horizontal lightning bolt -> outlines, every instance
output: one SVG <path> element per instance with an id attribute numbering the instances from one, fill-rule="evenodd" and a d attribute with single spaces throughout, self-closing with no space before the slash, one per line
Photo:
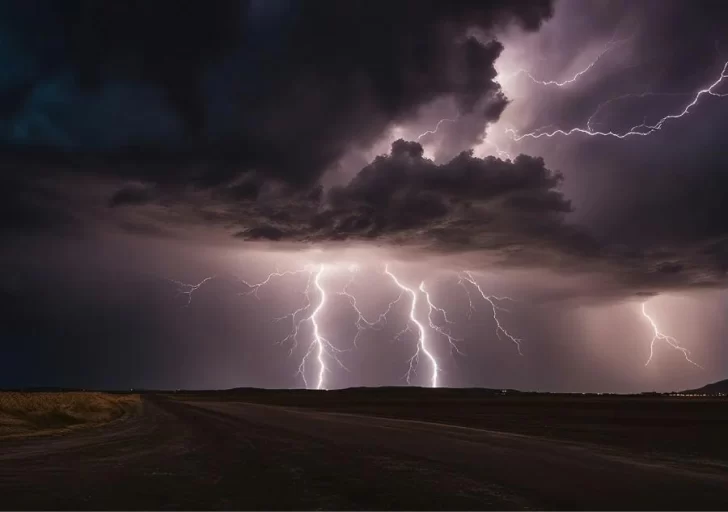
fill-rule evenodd
<path id="1" fill-rule="evenodd" d="M 681 346 L 676 338 L 662 333 L 653 319 L 646 311 L 646 303 L 643 302 L 641 306 L 642 314 L 650 323 L 653 329 L 653 336 L 650 345 L 650 354 L 645 366 L 649 365 L 654 355 L 654 346 L 657 341 L 665 341 L 673 348 L 682 352 L 686 360 L 692 364 L 702 369 L 704 368 L 689 358 L 689 350 Z"/>
<path id="2" fill-rule="evenodd" d="M 248 295 L 252 294 L 258 299 L 258 292 L 260 288 L 270 283 L 271 280 L 276 277 L 281 277 L 291 275 L 296 275 L 304 273 L 311 273 L 311 269 L 308 267 L 297 270 L 281 272 L 277 270 L 266 277 L 263 281 L 256 283 L 251 283 L 241 278 L 237 279 L 250 289 L 250 290 L 244 293 L 244 295 Z"/>
<path id="3" fill-rule="evenodd" d="M 728 76 L 728 62 L 726 62 L 723 67 L 719 77 L 707 87 L 702 89 L 695 93 L 693 99 L 679 112 L 675 114 L 670 114 L 663 117 L 654 124 L 650 125 L 644 122 L 631 128 L 625 132 L 603 131 L 596 131 L 590 128 L 594 114 L 590 116 L 590 120 L 587 124 L 587 128 L 573 128 L 569 130 L 565 130 L 559 129 L 548 132 L 536 131 L 519 135 L 516 131 L 510 128 L 505 130 L 515 142 L 527 138 L 538 139 L 544 137 L 550 138 L 558 135 L 569 136 L 577 133 L 589 136 L 594 136 L 613 137 L 621 139 L 633 136 L 647 136 L 662 129 L 665 124 L 669 121 L 681 118 L 689 114 L 691 109 L 700 101 L 701 97 L 708 95 L 718 97 L 727 97 L 728 93 L 720 93 L 715 91 L 723 82 Z"/>
<path id="4" fill-rule="evenodd" d="M 591 70 L 599 61 L 604 55 L 617 46 L 618 46 L 632 38 L 630 37 L 615 41 L 613 36 L 596 58 L 592 61 L 583 69 L 579 71 L 570 78 L 563 81 L 547 80 L 549 81 L 540 80 L 536 78 L 528 71 L 522 68 L 518 70 L 507 78 L 513 78 L 517 76 L 524 75 L 534 83 L 543 86 L 550 86 L 563 87 L 571 84 L 577 81 L 582 76 Z"/>
<path id="5" fill-rule="evenodd" d="M 628 99 L 651 97 L 660 96 L 660 97 L 669 96 L 688 96 L 692 93 L 657 93 L 649 91 L 646 91 L 641 93 L 628 93 L 607 100 L 599 104 L 587 121 L 586 125 L 588 131 L 594 131 L 593 126 L 595 119 L 605 107 L 614 103 Z M 537 131 L 546 130 L 544 128 Z"/>

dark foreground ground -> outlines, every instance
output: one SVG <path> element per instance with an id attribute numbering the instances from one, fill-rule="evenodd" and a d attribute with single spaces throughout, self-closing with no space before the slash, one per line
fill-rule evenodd
<path id="1" fill-rule="evenodd" d="M 728 509 L 728 401 L 714 399 L 515 396 L 492 396 L 473 390 L 398 390 L 354 390 L 339 392 L 251 391 L 146 395 L 141 414 L 107 426 L 55 437 L 0 441 L 0 507 L 4 509 L 535 509 Z"/>

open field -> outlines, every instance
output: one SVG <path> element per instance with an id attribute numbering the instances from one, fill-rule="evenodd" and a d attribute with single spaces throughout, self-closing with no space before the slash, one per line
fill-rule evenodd
<path id="1" fill-rule="evenodd" d="M 323 392 L 242 390 L 226 392 L 188 392 L 142 395 L 142 413 L 93 429 L 84 429 L 61 436 L 0 441 L 0 502 L 5 509 L 430 509 L 728 509 L 728 456 L 719 435 L 728 427 L 727 400 L 638 397 L 598 397 L 529 395 L 499 396 L 480 390 L 366 389 Z"/>
<path id="2" fill-rule="evenodd" d="M 141 400 L 139 395 L 124 395 L 93 392 L 0 392 L 0 438 L 35 435 L 64 432 L 73 429 L 96 426 L 118 419 L 126 415 L 141 410 Z"/>
<path id="3" fill-rule="evenodd" d="M 320 394 L 299 390 L 262 390 L 258 389 L 204 392 L 184 392 L 168 395 L 186 400 L 238 401 L 325 411 L 434 422 L 523 434 L 557 440 L 584 442 L 624 449 L 655 457 L 689 457 L 715 461 L 728 467 L 728 443 L 724 442 L 728 426 L 728 398 L 695 397 L 543 394 L 511 393 L 503 394 L 489 390 L 474 389 L 370 388 L 330 391 Z"/>

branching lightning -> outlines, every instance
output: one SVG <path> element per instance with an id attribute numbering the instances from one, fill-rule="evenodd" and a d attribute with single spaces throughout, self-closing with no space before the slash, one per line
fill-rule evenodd
<path id="1" fill-rule="evenodd" d="M 690 93 L 658 93 L 649 91 L 645 91 L 641 93 L 628 93 L 607 100 L 599 104 L 587 121 L 586 125 L 588 131 L 593 132 L 594 130 L 593 126 L 596 122 L 595 120 L 605 107 L 617 102 L 629 99 L 650 97 L 659 96 L 690 96 Z M 537 131 L 546 130 L 544 128 Z"/>
<path id="2" fill-rule="evenodd" d="M 375 321 L 368 320 L 360 309 L 357 303 L 356 297 L 349 291 L 349 287 L 352 285 L 356 275 L 354 270 L 350 279 L 347 283 L 344 288 L 338 295 L 346 297 L 357 316 L 355 323 L 357 330 L 353 343 L 357 346 L 359 336 L 368 329 L 379 330 L 387 321 L 387 317 L 394 306 L 401 300 L 403 294 L 402 290 L 394 300 L 390 301 L 385 311 L 379 315 Z"/>
<path id="3" fill-rule="evenodd" d="M 243 294 L 247 295 L 253 294 L 257 299 L 259 289 L 264 286 L 270 283 L 271 280 L 276 277 L 281 277 L 289 275 L 296 275 L 304 273 L 308 273 L 311 274 L 311 268 L 306 268 L 297 270 L 281 272 L 277 270 L 269 275 L 262 281 L 258 283 L 252 283 L 252 284 L 241 278 L 237 279 L 251 290 L 249 290 Z"/>
<path id="4" fill-rule="evenodd" d="M 509 160 L 513 160 L 512 155 L 506 151 L 501 149 L 496 143 L 490 140 L 486 137 L 484 140 L 485 143 L 491 146 L 495 149 L 496 154 L 499 158 Z"/>
<path id="5" fill-rule="evenodd" d="M 406 376 L 407 384 L 411 383 L 412 374 L 416 372 L 416 367 L 419 360 L 419 356 L 422 351 L 430 361 L 432 366 L 431 385 L 434 388 L 438 386 L 438 375 L 440 370 L 437 361 L 428 348 L 426 333 L 424 326 L 417 318 L 417 292 L 413 289 L 406 286 L 389 270 L 389 266 L 385 265 L 385 272 L 401 290 L 411 296 L 411 304 L 408 325 L 397 337 L 411 329 L 413 323 L 416 327 L 418 337 L 415 354 L 408 360 L 409 366 Z"/>
<path id="6" fill-rule="evenodd" d="M 319 294 L 320 298 L 319 303 L 308 318 L 313 327 L 313 339 L 306 354 L 302 359 L 299 368 L 299 373 L 308 389 L 308 385 L 305 375 L 305 365 L 309 356 L 315 351 L 319 367 L 317 384 L 316 389 L 324 389 L 324 380 L 327 369 L 324 358 L 325 354 L 332 355 L 335 360 L 343 367 L 336 354 L 341 351 L 335 347 L 325 338 L 321 335 L 317 317 L 325 305 L 326 299 L 326 293 L 321 284 L 321 278 L 324 272 L 325 266 L 321 265 L 314 275 L 313 282 Z"/>
<path id="7" fill-rule="evenodd" d="M 309 360 L 314 356 L 318 367 L 316 389 L 326 389 L 325 377 L 329 370 L 326 363 L 327 358 L 331 359 L 344 369 L 346 368 L 337 355 L 345 351 L 331 343 L 327 338 L 322 335 L 319 323 L 319 316 L 327 303 L 327 295 L 321 281 L 326 269 L 325 265 L 318 266 L 307 266 L 302 269 L 281 272 L 277 271 L 270 274 L 262 281 L 257 283 L 250 283 L 240 278 L 238 279 L 250 289 L 245 295 L 256 295 L 260 289 L 271 282 L 273 278 L 307 273 L 309 277 L 303 293 L 305 298 L 304 304 L 290 313 L 273 319 L 277 322 L 290 319 L 291 323 L 291 329 L 287 336 L 281 340 L 279 344 L 291 343 L 290 354 L 298 347 L 300 331 L 304 323 L 310 323 L 312 331 L 312 338 L 298 368 L 297 375 L 300 375 L 306 388 L 310 388 L 306 375 L 306 367 Z M 318 303 L 314 306 L 312 295 L 314 288 L 318 298 Z M 313 310 L 307 316 L 306 314 L 313 306 Z"/>
<path id="8" fill-rule="evenodd" d="M 295 374 L 300 376 L 306 388 L 327 389 L 326 376 L 330 373 L 329 362 L 336 362 L 343 370 L 347 369 L 338 356 L 350 349 L 341 349 L 327 339 L 321 317 L 331 301 L 324 283 L 325 277 L 335 270 L 337 265 L 310 265 L 294 270 L 272 272 L 259 282 L 251 282 L 236 278 L 249 289 L 239 295 L 258 297 L 258 292 L 278 278 L 307 274 L 306 284 L 302 292 L 304 300 L 301 305 L 285 315 L 272 319 L 276 322 L 290 321 L 289 333 L 277 343 L 290 346 L 290 355 L 300 346 L 301 338 L 305 335 L 310 337 Z M 428 328 L 446 340 L 452 353 L 465 356 L 458 344 L 464 340 L 454 336 L 449 329 L 453 322 L 444 308 L 437 305 L 424 280 L 416 287 L 407 286 L 391 269 L 389 265 L 385 265 L 384 273 L 396 286 L 399 292 L 387 305 L 386 309 L 375 318 L 369 319 L 363 313 L 351 288 L 355 281 L 358 267 L 353 265 L 349 267 L 351 276 L 337 296 L 344 297 L 357 315 L 354 324 L 357 330 L 353 345 L 357 347 L 358 338 L 366 329 L 379 330 L 389 322 L 388 317 L 406 294 L 411 299 L 405 328 L 394 337 L 398 339 L 407 333 L 413 333 L 417 338 L 414 352 L 407 362 L 406 382 L 410 385 L 419 365 L 420 355 L 424 355 L 431 366 L 429 381 L 431 387 L 438 387 L 441 367 L 431 346 L 433 342 L 428 336 Z M 521 356 L 521 339 L 514 336 L 501 324 L 498 313 L 505 310 L 499 303 L 511 298 L 487 295 L 469 271 L 459 272 L 459 283 L 465 290 L 469 298 L 470 312 L 476 311 L 468 284 L 472 286 L 491 307 L 498 337 L 505 337 L 516 345 Z M 209 276 L 195 285 L 171 280 L 178 287 L 178 293 L 188 296 L 185 307 L 189 306 L 195 291 L 217 276 Z M 315 366 L 315 383 L 309 381 L 311 364 Z M 420 310 L 427 305 L 427 320 L 420 316 Z M 310 331 L 303 331 L 304 324 L 310 325 Z M 423 305 L 418 300 L 420 295 L 425 300 Z"/>
<path id="9" fill-rule="evenodd" d="M 550 86 L 563 87 L 571 84 L 577 81 L 585 74 L 591 70 L 600 60 L 603 56 L 616 47 L 631 39 L 630 37 L 615 41 L 613 36 L 607 43 L 600 53 L 586 67 L 579 71 L 570 78 L 563 81 L 547 80 L 549 81 L 540 80 L 536 78 L 528 71 L 522 68 L 521 68 L 507 78 L 512 78 L 518 76 L 523 75 L 536 84 L 544 86 Z"/>
<path id="10" fill-rule="evenodd" d="M 505 130 L 511 141 L 577 135 L 611 137 L 619 139 L 648 136 L 660 130 L 670 122 L 689 115 L 704 96 L 728 97 L 728 92 L 720 92 L 728 78 L 728 62 L 725 62 L 718 77 L 706 87 L 691 93 L 658 93 L 648 92 L 624 94 L 601 102 L 588 118 L 585 125 L 565 130 L 549 125 L 521 134 L 511 127 Z M 318 264 L 292 270 L 271 272 L 261 282 L 251 282 L 237 278 L 247 289 L 239 295 L 258 297 L 258 292 L 277 278 L 306 274 L 307 278 L 303 294 L 303 303 L 292 311 L 272 320 L 290 325 L 290 330 L 278 343 L 289 347 L 292 355 L 305 336 L 304 352 L 296 371 L 307 389 L 312 373 L 316 381 L 309 384 L 316 389 L 326 389 L 329 366 L 334 362 L 346 369 L 339 356 L 346 351 L 332 344 L 326 337 L 322 317 L 332 302 L 325 285 L 325 278 L 333 272 L 335 265 Z M 430 366 L 429 382 L 432 388 L 438 386 L 441 367 L 432 348 L 433 341 L 427 335 L 431 333 L 439 335 L 447 341 L 451 351 L 462 355 L 459 345 L 463 340 L 453 336 L 449 326 L 453 323 L 444 308 L 437 306 L 423 280 L 418 287 L 409 287 L 391 270 L 389 265 L 385 265 L 384 272 L 397 287 L 399 293 L 378 316 L 368 318 L 363 312 L 352 289 L 356 278 L 357 267 L 350 267 L 351 276 L 342 289 L 334 294 L 345 299 L 356 314 L 353 346 L 357 348 L 361 334 L 368 330 L 380 331 L 388 322 L 388 316 L 406 294 L 410 299 L 405 328 L 396 335 L 395 340 L 410 332 L 417 338 L 414 352 L 407 362 L 406 382 L 410 384 L 419 364 L 421 355 L 425 356 Z M 687 97 L 685 107 L 662 117 L 653 124 L 644 121 L 624 131 L 599 130 L 600 117 L 608 107 L 623 100 L 644 98 L 650 96 L 683 96 Z M 522 357 L 522 339 L 510 333 L 501 321 L 501 312 L 509 312 L 501 304 L 515 299 L 504 296 L 487 295 L 472 273 L 465 270 L 457 273 L 458 283 L 466 291 L 469 306 L 468 319 L 475 313 L 478 294 L 490 307 L 497 337 L 512 342 Z M 614 35 L 588 65 L 563 81 L 538 79 L 528 70 L 520 69 L 504 79 L 522 75 L 535 84 L 547 87 L 566 87 L 578 81 L 597 66 L 604 56 L 629 39 L 615 40 Z M 646 366 L 653 360 L 656 342 L 663 341 L 683 354 L 686 360 L 697 367 L 703 368 L 690 358 L 690 351 L 679 344 L 677 339 L 661 332 L 655 321 L 646 311 L 646 303 L 641 303 L 642 314 L 652 326 L 653 334 Z M 213 274 L 194 285 L 169 279 L 177 288 L 177 294 L 186 296 L 184 307 L 190 307 L 194 292 L 217 277 Z M 441 118 L 433 128 L 418 135 L 416 140 L 420 141 L 428 135 L 436 135 L 445 123 L 456 123 L 462 116 L 458 113 L 454 118 Z M 500 147 L 484 133 L 483 143 L 493 147 L 496 157 L 513 160 L 511 154 Z M 427 321 L 423 320 L 425 303 L 427 308 Z M 420 297 L 424 299 L 423 303 L 417 302 Z"/>
<path id="11" fill-rule="evenodd" d="M 694 94 L 692 99 L 682 110 L 677 113 L 666 115 L 653 124 L 641 123 L 624 132 L 606 131 L 597 131 L 592 129 L 593 118 L 604 105 L 600 104 L 595 112 L 590 117 L 586 128 L 579 127 L 568 130 L 559 129 L 548 132 L 539 130 L 523 134 L 519 134 L 510 128 L 505 130 L 515 142 L 527 138 L 538 139 L 544 137 L 551 138 L 558 135 L 569 136 L 577 133 L 589 136 L 596 136 L 613 137 L 621 139 L 633 136 L 648 136 L 662 129 L 667 122 L 687 116 L 693 107 L 698 104 L 701 98 L 706 95 L 718 97 L 727 97 L 728 93 L 715 92 L 728 76 L 728 61 L 723 66 L 721 73 L 714 82 Z"/>
<path id="12" fill-rule="evenodd" d="M 519 355 L 523 355 L 521 349 L 521 345 L 522 339 L 514 336 L 502 325 L 498 317 L 498 311 L 508 311 L 497 303 L 508 300 L 512 301 L 513 299 L 509 297 L 503 297 L 488 295 L 484 292 L 481 286 L 477 282 L 470 271 L 464 271 L 459 274 L 460 283 L 466 290 L 469 299 L 471 311 L 475 310 L 471 295 L 463 281 L 466 281 L 474 286 L 484 300 L 488 302 L 492 308 L 493 318 L 496 325 L 496 334 L 500 340 L 504 336 L 516 345 Z"/>
<path id="13" fill-rule="evenodd" d="M 184 307 L 188 307 L 191 303 L 193 293 L 206 283 L 217 277 L 214 275 L 206 278 L 196 284 L 189 284 L 185 283 L 175 280 L 167 280 L 170 282 L 178 286 L 177 295 L 183 295 L 187 296 L 187 302 Z"/>
<path id="14" fill-rule="evenodd" d="M 644 301 L 641 306 L 642 314 L 649 322 L 653 329 L 653 336 L 650 345 L 650 352 L 649 357 L 646 362 L 645 366 L 649 365 L 654 355 L 654 346 L 657 341 L 665 341 L 673 348 L 682 352 L 686 360 L 697 367 L 704 368 L 689 358 L 690 353 L 689 350 L 681 346 L 676 338 L 665 334 L 660 331 L 655 321 L 646 311 L 646 304 Z"/>
<path id="15" fill-rule="evenodd" d="M 454 351 L 461 355 L 464 355 L 459 348 L 458 343 L 463 341 L 462 339 L 456 338 L 451 334 L 449 330 L 435 323 L 433 316 L 436 312 L 440 315 L 446 324 L 453 324 L 453 322 L 449 319 L 445 310 L 437 306 L 433 303 L 430 295 L 425 288 L 424 280 L 420 285 L 419 289 L 425 296 L 428 306 L 428 320 L 430 328 L 444 337 L 448 342 L 452 351 Z"/>

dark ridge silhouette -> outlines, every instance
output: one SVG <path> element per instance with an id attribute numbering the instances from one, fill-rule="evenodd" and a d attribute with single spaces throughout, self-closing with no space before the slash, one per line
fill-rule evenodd
<path id="1" fill-rule="evenodd" d="M 689 394 L 706 394 L 710 395 L 721 394 L 728 394 L 728 379 L 727 379 L 712 383 L 697 389 L 683 391 L 680 393 Z"/>

